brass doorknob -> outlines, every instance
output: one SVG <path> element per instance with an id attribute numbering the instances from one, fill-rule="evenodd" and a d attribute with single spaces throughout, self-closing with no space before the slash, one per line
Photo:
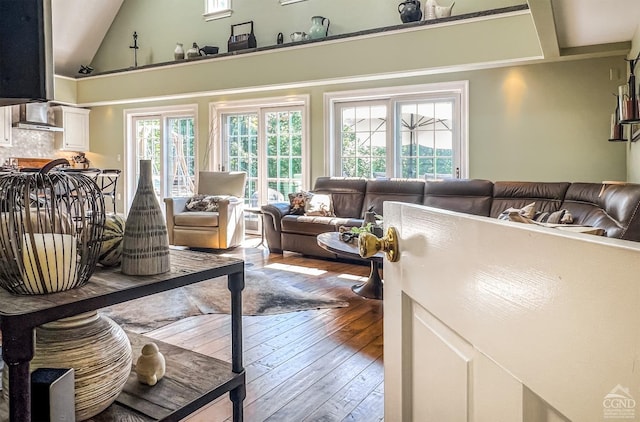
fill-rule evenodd
<path id="1" fill-rule="evenodd" d="M 378 252 L 381 251 L 385 252 L 388 260 L 395 263 L 399 258 L 398 239 L 397 232 L 394 227 L 388 227 L 385 235 L 381 239 L 370 233 L 361 233 L 358 239 L 359 253 L 362 258 L 369 258 L 373 256 Z"/>

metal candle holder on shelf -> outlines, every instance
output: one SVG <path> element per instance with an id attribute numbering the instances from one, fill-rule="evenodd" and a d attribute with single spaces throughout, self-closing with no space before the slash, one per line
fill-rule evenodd
<path id="1" fill-rule="evenodd" d="M 51 171 L 55 166 L 69 162 L 61 159 L 52 161 L 36 172 L 19 172 L 0 177 L 0 259 L 4 263 L 0 268 L 0 286 L 13 293 L 20 294 L 43 294 L 68 290 L 83 285 L 94 272 L 100 250 L 105 217 L 103 198 L 96 183 L 88 176 L 78 173 Z"/>

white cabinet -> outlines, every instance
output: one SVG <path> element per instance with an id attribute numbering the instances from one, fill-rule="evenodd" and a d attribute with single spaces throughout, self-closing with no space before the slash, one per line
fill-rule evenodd
<path id="1" fill-rule="evenodd" d="M 12 124 L 11 115 L 12 117 L 11 106 L 5 107 L 0 107 L 0 146 L 12 146 L 12 129 L 11 131 Z"/>
<path id="2" fill-rule="evenodd" d="M 65 151 L 76 151 L 78 152 L 89 151 L 89 109 L 78 108 L 65 106 L 52 107 L 54 113 L 56 124 L 63 128 L 63 132 L 56 132 L 55 137 L 57 149 Z"/>

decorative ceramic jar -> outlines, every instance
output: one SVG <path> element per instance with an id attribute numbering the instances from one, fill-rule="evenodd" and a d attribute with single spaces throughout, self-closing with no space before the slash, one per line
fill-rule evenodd
<path id="1" fill-rule="evenodd" d="M 422 17 L 421 5 L 419 0 L 406 0 L 398 5 L 398 12 L 400 13 L 400 17 L 403 23 L 407 23 L 411 22 L 420 21 Z"/>
<path id="2" fill-rule="evenodd" d="M 51 169 L 67 160 L 55 160 L 36 172 L 20 172 L 0 177 L 0 262 L 0 286 L 15 294 L 43 294 L 64 291 L 83 285 L 93 274 L 98 260 L 105 219 L 104 200 L 96 183 L 89 177 L 81 173 L 56 171 Z"/>
<path id="3" fill-rule="evenodd" d="M 42 325 L 35 330 L 35 353 L 30 365 L 31 370 L 39 368 L 73 368 L 75 373 L 75 406 L 76 420 L 81 421 L 91 418 L 104 410 L 113 403 L 124 387 L 131 371 L 132 357 L 131 345 L 124 331 L 110 319 L 93 311 Z M 3 374 L 3 394 L 6 401 L 8 398 L 8 372 L 5 367 Z"/>
<path id="4" fill-rule="evenodd" d="M 127 218 L 122 245 L 121 268 L 122 273 L 130 275 L 152 275 L 166 272 L 170 270 L 168 234 L 164 216 L 158 202 L 152 182 L 152 173 L 151 160 L 140 160 L 140 172 L 137 189 Z"/>
<path id="5" fill-rule="evenodd" d="M 185 54 L 182 43 L 177 43 L 175 48 L 174 51 L 174 60 L 182 60 L 185 58 Z"/>
<path id="6" fill-rule="evenodd" d="M 194 42 L 192 45 L 192 48 L 189 48 L 186 53 L 186 58 L 188 59 L 192 59 L 200 56 L 200 50 L 197 44 L 197 43 Z"/>
<path id="7" fill-rule="evenodd" d="M 328 36 L 328 34 L 330 23 L 330 19 L 320 16 L 312 16 L 312 25 L 310 29 L 308 35 L 310 39 L 320 39 Z M 326 28 L 324 25 L 325 20 L 327 23 Z"/>

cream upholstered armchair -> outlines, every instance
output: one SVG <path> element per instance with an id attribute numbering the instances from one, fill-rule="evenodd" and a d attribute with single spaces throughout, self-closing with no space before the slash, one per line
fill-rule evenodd
<path id="1" fill-rule="evenodd" d="M 199 172 L 196 188 L 197 195 L 193 197 L 185 197 L 165 198 L 167 226 L 170 244 L 174 245 L 204 248 L 226 249 L 237 246 L 244 240 L 244 194 L 246 179 L 246 172 L 208 172 Z"/>

